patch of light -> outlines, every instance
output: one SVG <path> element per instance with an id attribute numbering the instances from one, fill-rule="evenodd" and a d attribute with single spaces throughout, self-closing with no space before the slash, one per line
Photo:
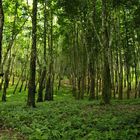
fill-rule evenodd
<path id="1" fill-rule="evenodd" d="M 33 1 L 34 0 L 23 0 L 30 6 L 31 6 Z"/>
<path id="2" fill-rule="evenodd" d="M 32 5 L 32 1 L 34 0 L 28 0 L 29 5 Z"/>
<path id="3" fill-rule="evenodd" d="M 55 25 L 56 25 L 58 20 L 57 16 L 54 16 L 53 23 Z"/>

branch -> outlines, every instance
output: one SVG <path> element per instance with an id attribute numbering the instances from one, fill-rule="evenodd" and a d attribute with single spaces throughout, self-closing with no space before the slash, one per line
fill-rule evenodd
<path id="1" fill-rule="evenodd" d="M 28 17 L 21 26 L 18 31 L 14 36 L 11 41 L 10 41 L 5 55 L 2 63 L 2 67 L 4 65 L 7 59 L 7 56 L 12 47 L 15 40 L 17 36 L 20 32 L 24 26 L 27 21 L 29 17 Z"/>

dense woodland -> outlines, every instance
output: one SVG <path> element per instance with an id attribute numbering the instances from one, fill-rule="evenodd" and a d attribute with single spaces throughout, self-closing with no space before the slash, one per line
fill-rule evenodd
<path id="1" fill-rule="evenodd" d="M 21 100 L 26 107 L 37 108 L 47 102 L 46 108 L 50 106 L 55 108 L 55 102 L 57 108 L 59 103 L 57 96 L 63 97 L 66 93 L 67 99 L 64 97 L 63 102 L 73 100 L 71 106 L 80 107 L 79 102 L 77 101 L 86 102 L 89 106 L 98 103 L 106 108 L 106 106 L 113 104 L 114 101 L 121 103 L 121 99 L 127 102 L 134 100 L 139 102 L 140 94 L 140 0 L 10 0 L 0 0 L 0 92 L 0 96 L 2 101 L 1 106 L 4 106 L 3 102 L 14 102 L 14 100 Z M 68 137 L 60 137 L 60 139 L 76 139 L 67 134 Z M 58 136 L 47 139 L 59 139 Z M 137 112 L 140 105 L 137 105 L 135 112 Z M 5 106 L 3 110 L 6 110 L 9 106 Z M 36 139 L 43 139 L 41 136 Z M 97 140 L 100 140 L 100 137 L 96 137 Z M 136 123 L 140 125 L 140 120 Z M 120 140 L 125 138 L 125 136 L 120 138 Z M 124 106 L 122 109 L 127 110 Z M 84 108 L 84 104 L 80 106 Z M 111 109 L 115 112 L 115 108 Z M 9 96 L 12 98 L 8 100 Z M 66 104 L 61 105 L 65 106 Z"/>

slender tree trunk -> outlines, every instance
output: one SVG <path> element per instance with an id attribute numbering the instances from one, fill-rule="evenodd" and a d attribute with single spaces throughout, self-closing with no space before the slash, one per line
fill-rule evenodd
<path id="1" fill-rule="evenodd" d="M 140 82 L 139 80 L 138 89 L 138 98 L 140 98 Z"/>
<path id="2" fill-rule="evenodd" d="M 13 71 L 12 82 L 12 86 L 14 86 L 15 82 L 15 75 Z"/>
<path id="3" fill-rule="evenodd" d="M 30 66 L 30 70 L 28 90 L 28 96 L 27 105 L 31 107 L 35 107 L 35 97 L 36 87 L 35 83 L 36 69 L 36 35 L 37 37 L 36 32 L 37 16 L 37 0 L 33 0 L 33 4 L 32 17 L 32 44 L 31 51 Z"/>
<path id="4" fill-rule="evenodd" d="M 71 60 L 72 70 L 72 93 L 75 98 L 77 98 L 77 92 L 78 94 L 77 87 L 77 66 L 76 68 L 77 64 L 77 56 L 76 45 L 75 41 L 76 43 L 76 37 L 77 39 L 76 32 L 76 24 L 75 22 L 73 26 L 72 39 L 71 37 L 72 43 L 72 49 L 73 47 L 71 57 L 72 62 Z"/>
<path id="5" fill-rule="evenodd" d="M 85 89 L 85 75 L 83 73 L 81 81 L 81 99 L 84 99 Z"/>
<path id="6" fill-rule="evenodd" d="M 6 100 L 6 94 L 9 83 L 9 73 L 11 62 L 11 53 L 10 56 L 8 60 L 8 64 L 7 68 L 5 72 L 4 79 L 4 84 L 2 97 L 2 101 L 5 102 Z"/>
<path id="7" fill-rule="evenodd" d="M 126 75 L 124 78 L 124 88 L 126 88 L 127 84 Z"/>
<path id="8" fill-rule="evenodd" d="M 49 55 L 50 57 L 49 70 L 48 78 L 46 86 L 45 100 L 49 101 L 53 100 L 54 88 L 53 90 L 54 86 L 53 88 L 54 80 L 53 65 L 53 11 L 51 8 L 50 12 L 51 10 L 50 14 L 51 20 L 50 35 L 50 45 L 48 42 L 49 46 Z"/>
<path id="9" fill-rule="evenodd" d="M 99 59 L 98 61 L 99 57 L 96 62 L 96 98 L 98 101 L 99 97 L 99 77 L 100 71 L 99 73 L 100 69 L 99 71 L 99 65 L 98 67 L 99 63 L 98 65 L 99 61 Z"/>
<path id="10" fill-rule="evenodd" d="M 44 89 L 43 85 L 46 75 L 46 68 L 42 71 L 39 83 L 38 96 L 37 102 L 43 102 L 43 87 Z"/>
<path id="11" fill-rule="evenodd" d="M 24 80 L 23 77 L 21 81 L 22 81 L 19 91 L 20 94 L 22 91 L 22 89 L 24 84 Z"/>
<path id="12" fill-rule="evenodd" d="M 103 85 L 101 76 L 100 74 L 99 81 L 99 92 L 103 91 L 102 90 L 102 83 Z"/>
<path id="13" fill-rule="evenodd" d="M 88 68 L 88 72 L 87 83 L 87 95 L 89 95 L 90 91 L 90 73 Z"/>
<path id="14" fill-rule="evenodd" d="M 46 2 L 46 0 L 45 0 L 44 7 L 44 58 L 43 71 L 42 71 L 39 83 L 38 97 L 37 101 L 39 102 L 43 102 L 43 84 L 46 77 L 46 41 L 47 27 L 47 20 L 46 11 L 47 13 L 46 6 L 47 3 Z"/>
<path id="15" fill-rule="evenodd" d="M 59 92 L 61 85 L 62 78 L 60 73 L 59 75 L 58 84 L 57 89 Z"/>
<path id="16" fill-rule="evenodd" d="M 134 66 L 135 76 L 135 98 L 137 98 L 137 92 L 138 80 L 137 67 L 136 61 L 135 63 L 135 68 Z"/>
<path id="17" fill-rule="evenodd" d="M 131 67 L 127 66 L 127 74 L 126 72 L 127 76 L 126 74 L 127 78 L 127 99 L 131 98 L 130 97 L 130 76 L 129 78 L 130 74 L 130 68 Z"/>
<path id="18" fill-rule="evenodd" d="M 87 55 L 88 53 L 86 47 L 86 42 L 83 35 L 81 35 L 81 38 L 82 42 L 81 40 L 82 45 L 81 43 L 82 48 L 82 52 L 81 59 L 82 63 L 81 61 L 82 68 L 81 66 L 82 69 L 82 73 L 81 84 L 81 99 L 84 99 L 84 95 L 86 90 L 86 76 L 87 62 Z"/>
<path id="19" fill-rule="evenodd" d="M 3 33 L 4 19 L 4 15 L 2 1 L 4 0 L 0 0 L 0 72 L 2 72 L 2 68 L 1 70 L 2 66 L 1 65 L 2 63 L 2 45 Z"/>
<path id="20" fill-rule="evenodd" d="M 117 56 L 116 60 L 116 64 L 115 75 L 115 89 L 114 100 L 116 97 L 115 96 L 117 95 L 119 91 L 118 92 L 119 88 L 119 61 L 118 48 L 116 52 L 116 58 Z"/>
<path id="21" fill-rule="evenodd" d="M 135 62 L 134 62 L 134 71 L 135 71 L 135 98 L 137 98 L 137 89 L 138 89 L 138 73 L 137 73 L 137 63 L 136 63 L 136 60 L 135 60 Z M 135 56 L 135 59 L 136 59 L 136 56 Z M 136 54 L 135 54 L 136 55 Z"/>
<path id="22" fill-rule="evenodd" d="M 77 79 L 78 92 L 77 95 L 76 99 L 79 100 L 80 100 L 81 96 L 81 78 L 80 75 Z"/>
<path id="23" fill-rule="evenodd" d="M 17 83 L 13 92 L 13 94 L 15 94 L 18 87 L 20 81 L 23 76 L 24 70 L 26 69 L 23 68 L 21 72 L 21 76 L 19 78 Z"/>
<path id="24" fill-rule="evenodd" d="M 108 0 L 102 0 L 102 27 L 103 33 L 102 31 L 103 47 L 104 52 L 103 57 L 103 63 L 104 61 L 103 67 L 104 65 L 103 70 L 103 85 L 102 94 L 103 100 L 105 104 L 109 104 L 110 103 L 111 89 L 111 78 L 110 74 L 109 59 L 109 42 L 108 29 L 107 25 L 108 21 L 108 13 L 107 6 L 108 8 L 107 1 Z"/>
<path id="25" fill-rule="evenodd" d="M 122 51 L 122 47 L 121 49 L 122 45 L 120 41 L 121 40 L 120 35 L 121 37 L 120 30 L 120 8 L 119 11 L 117 19 L 117 32 L 118 40 L 117 38 L 118 43 L 117 43 L 119 47 L 120 45 L 119 50 L 119 95 L 118 97 L 121 101 L 123 98 L 123 62 Z"/>
<path id="26" fill-rule="evenodd" d="M 49 75 L 47 83 L 46 88 L 45 100 L 48 101 L 52 101 L 53 99 L 53 81 L 51 81 L 52 79 L 51 75 L 50 77 Z"/>
<path id="27" fill-rule="evenodd" d="M 123 67 L 122 58 L 121 49 L 119 49 L 119 54 L 120 60 L 119 64 L 120 62 L 120 66 L 119 79 L 119 97 L 118 97 L 121 101 L 123 98 Z"/>
<path id="28" fill-rule="evenodd" d="M 91 78 L 90 85 L 90 91 L 89 100 L 91 100 L 95 99 L 95 66 L 94 62 L 95 64 L 94 60 L 91 61 L 93 62 L 89 64 L 90 78 Z"/>
<path id="29" fill-rule="evenodd" d="M 74 74 L 72 76 L 72 93 L 75 98 L 76 98 L 76 91 L 77 93 L 76 88 L 76 78 Z"/>
<path id="30" fill-rule="evenodd" d="M 111 96 L 114 97 L 115 100 L 115 88 L 114 75 L 114 65 L 113 67 L 114 63 L 113 51 L 112 47 L 110 52 L 111 60 L 110 66 L 111 76 L 111 88 L 113 92 L 112 92 Z"/>

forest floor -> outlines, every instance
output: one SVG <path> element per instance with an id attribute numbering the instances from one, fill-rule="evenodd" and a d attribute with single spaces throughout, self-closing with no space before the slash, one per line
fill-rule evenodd
<path id="1" fill-rule="evenodd" d="M 100 101 L 88 101 L 87 99 L 78 101 L 72 98 L 71 94 L 63 91 L 54 96 L 54 101 L 49 102 L 37 103 L 37 107 L 33 109 L 26 107 L 27 94 L 23 92 L 24 93 L 16 93 L 14 96 L 9 89 L 7 97 L 7 102 L 4 103 L 0 102 L 0 140 L 24 140 L 28 139 L 33 140 L 140 140 L 140 99 L 133 99 L 120 101 L 118 100 L 113 100 L 111 105 L 100 105 Z"/>

